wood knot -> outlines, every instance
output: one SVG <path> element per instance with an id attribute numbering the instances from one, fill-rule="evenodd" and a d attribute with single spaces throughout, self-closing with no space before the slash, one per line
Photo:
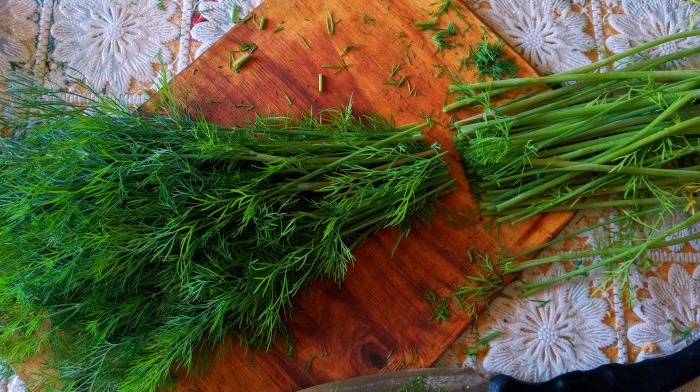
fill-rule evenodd
<path id="1" fill-rule="evenodd" d="M 374 368 L 379 370 L 383 369 L 386 365 L 387 361 L 387 350 L 372 342 L 370 342 L 365 344 L 361 347 L 360 352 L 363 363 Z"/>

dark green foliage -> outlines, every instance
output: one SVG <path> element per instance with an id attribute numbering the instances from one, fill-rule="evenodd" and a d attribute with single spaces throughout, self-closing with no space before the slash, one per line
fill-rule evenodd
<path id="1" fill-rule="evenodd" d="M 26 77 L 10 80 L 2 104 L 7 106 L 0 128 L 10 129 L 15 137 L 0 140 L 0 313 L 0 354 L 11 363 L 21 362 L 40 351 L 50 354 L 46 365 L 58 378 L 47 377 L 46 387 L 59 385 L 68 390 L 106 390 L 145 391 L 166 387 L 174 369 L 197 373 L 201 361 L 230 334 L 254 346 L 270 347 L 283 328 L 292 297 L 309 282 L 322 277 L 342 281 L 353 259 L 350 251 L 376 230 L 389 226 L 407 229 L 411 220 L 424 214 L 436 196 L 450 190 L 454 184 L 439 153 L 424 142 L 419 126 L 397 129 L 379 118 L 355 118 L 349 109 L 324 112 L 317 116 L 260 118 L 244 127 L 222 128 L 181 110 L 174 95 L 164 87 L 159 94 L 160 104 L 153 110 L 134 111 L 98 94 L 83 106 L 68 102 L 66 90 L 42 87 Z"/>

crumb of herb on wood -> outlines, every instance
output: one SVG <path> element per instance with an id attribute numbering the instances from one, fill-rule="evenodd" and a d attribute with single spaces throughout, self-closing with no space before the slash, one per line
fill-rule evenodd
<path id="1" fill-rule="evenodd" d="M 324 68 L 334 69 L 336 74 L 343 70 L 347 69 L 349 66 L 342 57 L 339 64 L 322 64 L 321 67 Z"/>
<path id="2" fill-rule="evenodd" d="M 231 10 L 231 23 L 236 24 L 240 22 L 239 14 L 240 10 L 240 9 L 238 5 L 234 3 Z"/>
<path id="3" fill-rule="evenodd" d="M 341 57 L 348 53 L 352 50 L 359 48 L 359 45 L 353 44 L 348 44 L 350 45 L 346 45 L 340 53 L 339 56 L 341 56 Z"/>
<path id="4" fill-rule="evenodd" d="M 334 20 L 331 11 L 327 11 L 326 20 L 326 27 L 328 35 L 333 35 L 335 31 L 335 25 L 341 20 Z"/>
<path id="5" fill-rule="evenodd" d="M 276 34 L 277 33 L 285 29 L 284 25 L 285 21 L 283 20 L 274 28 L 272 32 Z"/>
<path id="6" fill-rule="evenodd" d="M 311 50 L 311 48 L 304 37 L 298 33 L 296 34 L 300 40 L 302 44 L 307 50 Z"/>

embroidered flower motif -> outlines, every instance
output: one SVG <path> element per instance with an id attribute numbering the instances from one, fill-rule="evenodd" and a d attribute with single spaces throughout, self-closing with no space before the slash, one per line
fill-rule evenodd
<path id="1" fill-rule="evenodd" d="M 609 17 L 609 24 L 620 33 L 613 35 L 606 40 L 606 48 L 615 54 L 648 41 L 691 29 L 700 29 L 700 6 L 684 0 L 649 0 L 645 1 L 633 0 L 621 0 L 622 14 L 614 14 Z M 658 57 L 678 51 L 700 46 L 700 37 L 691 37 L 664 44 L 644 52 L 647 57 Z M 667 68 L 675 68 L 696 69 L 700 68 L 700 55 L 693 58 L 675 61 L 667 64 Z"/>
<path id="2" fill-rule="evenodd" d="M 27 386 L 24 383 L 18 376 L 13 374 L 13 375 L 6 379 L 0 378 L 0 391 L 13 392 L 23 392 L 28 390 Z"/>
<path id="3" fill-rule="evenodd" d="M 640 299 L 640 303 L 632 309 L 642 322 L 631 327 L 628 331 L 628 340 L 644 350 L 635 359 L 639 361 L 652 357 L 665 355 L 678 351 L 696 339 L 700 338 L 700 267 L 696 267 L 691 276 L 681 264 L 671 264 L 668 273 L 668 278 L 648 277 L 648 287 L 650 298 Z"/>
<path id="4" fill-rule="evenodd" d="M 560 0 L 491 0 L 491 9 L 486 8 L 476 9 L 505 40 L 523 53 L 526 59 L 541 72 L 558 72 L 586 65 L 592 61 L 583 53 L 592 48 L 593 42 L 590 36 L 585 33 L 586 21 L 582 15 L 573 11 L 570 1 Z"/>
<path id="5" fill-rule="evenodd" d="M 58 3 L 55 23 L 52 28 L 52 33 L 55 38 L 55 47 L 53 57 L 67 66 L 66 72 L 78 78 L 83 78 L 98 89 L 117 94 L 123 94 L 128 92 L 132 79 L 138 82 L 151 82 L 157 77 L 153 65 L 161 61 L 169 62 L 173 54 L 166 44 L 177 39 L 179 32 L 178 27 L 170 21 L 176 11 L 174 3 L 159 4 L 158 0 L 63 0 Z"/>
<path id="6" fill-rule="evenodd" d="M 199 57 L 231 28 L 235 25 L 233 20 L 234 14 L 234 4 L 237 8 L 236 10 L 238 19 L 246 17 L 255 8 L 262 3 L 262 0 L 222 0 L 217 2 L 213 1 L 203 1 L 198 4 L 197 10 L 206 20 L 194 25 L 191 32 L 192 37 L 202 43 L 195 53 L 195 57 Z"/>
<path id="7" fill-rule="evenodd" d="M 522 380 L 538 382 L 547 380 L 562 373 L 574 370 L 584 370 L 594 368 L 611 361 L 601 349 L 614 343 L 616 336 L 614 330 L 602 322 L 608 311 L 608 304 L 603 298 L 590 298 L 588 284 L 585 279 L 572 279 L 549 287 L 545 290 L 531 297 L 514 299 L 498 298 L 490 304 L 488 318 L 494 322 L 490 331 L 500 331 L 499 335 L 489 342 L 490 347 L 483 364 L 484 370 L 488 372 L 507 374 Z M 547 280 L 564 273 L 564 269 L 559 263 L 550 267 L 547 274 L 543 274 L 537 269 L 532 269 L 523 273 L 523 282 L 534 282 Z"/>
<path id="8" fill-rule="evenodd" d="M 12 63 L 27 63 L 31 58 L 31 48 L 34 47 L 26 42 L 35 39 L 38 33 L 38 24 L 34 21 L 37 8 L 37 3 L 33 0 L 5 0 L 0 3 L 0 73 L 9 69 Z"/>

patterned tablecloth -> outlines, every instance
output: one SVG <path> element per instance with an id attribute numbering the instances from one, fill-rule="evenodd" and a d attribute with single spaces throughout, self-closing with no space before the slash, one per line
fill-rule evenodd
<path id="1" fill-rule="evenodd" d="M 637 297 L 629 303 L 617 286 L 600 294 L 593 292 L 603 271 L 560 283 L 529 298 L 498 297 L 477 321 L 436 364 L 443 366 L 472 366 L 488 373 L 505 373 L 530 381 L 544 380 L 570 370 L 592 368 L 611 361 L 625 363 L 674 352 L 700 336 L 700 240 L 650 254 L 658 266 L 630 277 Z M 57 82 L 69 75 L 83 77 L 93 85 L 134 105 L 144 102 L 143 89 L 152 87 L 162 64 L 170 75 L 178 73 L 232 27 L 231 11 L 235 1 L 243 17 L 263 0 L 0 0 L 0 73 L 13 69 L 29 73 L 46 74 Z M 542 73 L 567 70 L 658 37 L 685 30 L 700 28 L 700 6 L 696 0 L 466 0 L 504 39 L 518 50 Z M 557 253 L 601 245 L 616 227 L 605 227 L 597 232 L 578 236 L 544 252 Z M 612 211 L 596 211 L 577 215 L 563 232 L 571 232 L 609 216 Z M 553 265 L 547 270 L 537 268 L 524 272 L 521 282 L 539 281 L 563 273 L 566 265 Z M 663 45 L 653 56 L 700 45 L 698 37 Z M 0 389 L 21 390 L 21 381 L 14 379 L 0 381 Z M 700 58 L 671 65 L 677 68 L 700 69 Z M 683 390 L 700 392 L 700 379 Z M 483 337 L 496 336 L 483 345 L 478 343 Z"/>

